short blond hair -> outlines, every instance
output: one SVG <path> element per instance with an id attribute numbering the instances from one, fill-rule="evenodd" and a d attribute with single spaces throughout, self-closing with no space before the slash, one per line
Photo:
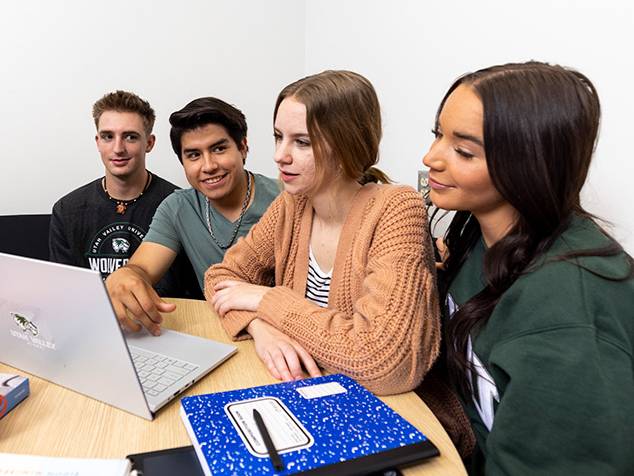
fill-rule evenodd
<path id="1" fill-rule="evenodd" d="M 99 120 L 102 114 L 107 111 L 126 112 L 136 113 L 141 116 L 146 134 L 151 135 L 155 120 L 155 113 L 148 101 L 141 98 L 135 94 L 127 91 L 118 90 L 107 94 L 93 104 L 92 113 L 96 128 L 99 128 Z"/>

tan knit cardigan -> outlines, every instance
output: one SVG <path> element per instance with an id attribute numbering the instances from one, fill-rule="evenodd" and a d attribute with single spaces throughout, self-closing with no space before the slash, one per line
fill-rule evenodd
<path id="1" fill-rule="evenodd" d="M 322 368 L 350 376 L 377 394 L 395 394 L 415 389 L 436 358 L 439 348 L 439 308 L 431 243 L 427 230 L 426 214 L 422 197 L 408 186 L 367 184 L 358 191 L 342 229 L 337 248 L 327 308 L 322 308 L 305 299 L 313 209 L 308 198 L 283 192 L 246 236 L 228 250 L 222 263 L 212 266 L 205 274 L 205 294 L 208 301 L 212 298 L 214 284 L 226 279 L 240 280 L 256 284 L 274 286 L 265 295 L 256 311 L 229 311 L 222 320 L 225 331 L 235 339 L 246 337 L 243 331 L 253 318 L 259 317 L 299 342 Z"/>

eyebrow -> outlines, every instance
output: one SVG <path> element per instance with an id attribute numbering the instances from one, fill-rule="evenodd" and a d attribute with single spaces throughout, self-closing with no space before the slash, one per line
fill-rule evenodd
<path id="1" fill-rule="evenodd" d="M 305 137 L 310 137 L 310 134 L 307 132 L 299 132 L 301 133 L 296 133 L 290 134 L 288 135 L 292 138 Z M 274 132 L 280 134 L 281 134 L 281 131 L 279 129 L 275 128 L 274 127 Z"/>
<path id="2" fill-rule="evenodd" d="M 215 142 L 208 147 L 210 149 L 217 147 L 221 145 L 225 145 L 229 143 L 229 142 L 228 138 L 223 138 Z M 183 153 L 193 152 L 199 150 L 199 148 L 185 148 L 187 149 L 183 149 Z"/>
<path id="3" fill-rule="evenodd" d="M 453 132 L 453 135 L 458 138 L 461 139 L 467 140 L 476 144 L 484 148 L 484 144 L 482 140 L 475 136 L 468 134 L 460 132 Z"/>
<path id="4" fill-rule="evenodd" d="M 142 134 L 139 131 L 131 130 L 128 131 L 124 131 L 123 130 L 122 135 L 133 134 L 140 135 Z M 114 131 L 106 129 L 105 129 L 98 131 L 99 134 L 103 134 L 105 133 L 112 134 L 116 133 Z"/>

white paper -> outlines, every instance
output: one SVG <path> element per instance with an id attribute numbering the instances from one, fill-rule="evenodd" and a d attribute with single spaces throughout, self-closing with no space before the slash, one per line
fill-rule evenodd
<path id="1" fill-rule="evenodd" d="M 47 457 L 4 453 L 0 453 L 0 476 L 80 476 L 128 476 L 130 471 L 130 461 L 126 459 L 88 459 Z"/>
<path id="2" fill-rule="evenodd" d="M 260 413 L 278 453 L 283 453 L 308 448 L 314 443 L 314 439 L 287 407 L 278 399 L 274 397 L 264 397 L 256 399 L 228 403 L 225 407 L 225 411 L 250 453 L 258 457 L 268 457 L 267 450 L 253 417 L 253 409 L 257 409 Z"/>
<path id="3" fill-rule="evenodd" d="M 309 399 L 318 398 L 347 392 L 347 389 L 343 387 L 340 383 L 336 382 L 330 382 L 326 383 L 301 387 L 296 389 L 304 398 Z"/>

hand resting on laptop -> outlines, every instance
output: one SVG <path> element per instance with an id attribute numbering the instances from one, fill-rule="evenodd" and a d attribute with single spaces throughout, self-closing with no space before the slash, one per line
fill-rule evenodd
<path id="1" fill-rule="evenodd" d="M 173 312 L 176 308 L 175 304 L 164 302 L 149 283 L 149 279 L 144 279 L 143 270 L 130 267 L 122 267 L 106 279 L 106 287 L 111 300 L 114 311 L 120 324 L 125 328 L 135 332 L 141 330 L 142 326 L 146 328 L 154 335 L 161 335 L 160 325 L 162 321 L 161 312 Z"/>

